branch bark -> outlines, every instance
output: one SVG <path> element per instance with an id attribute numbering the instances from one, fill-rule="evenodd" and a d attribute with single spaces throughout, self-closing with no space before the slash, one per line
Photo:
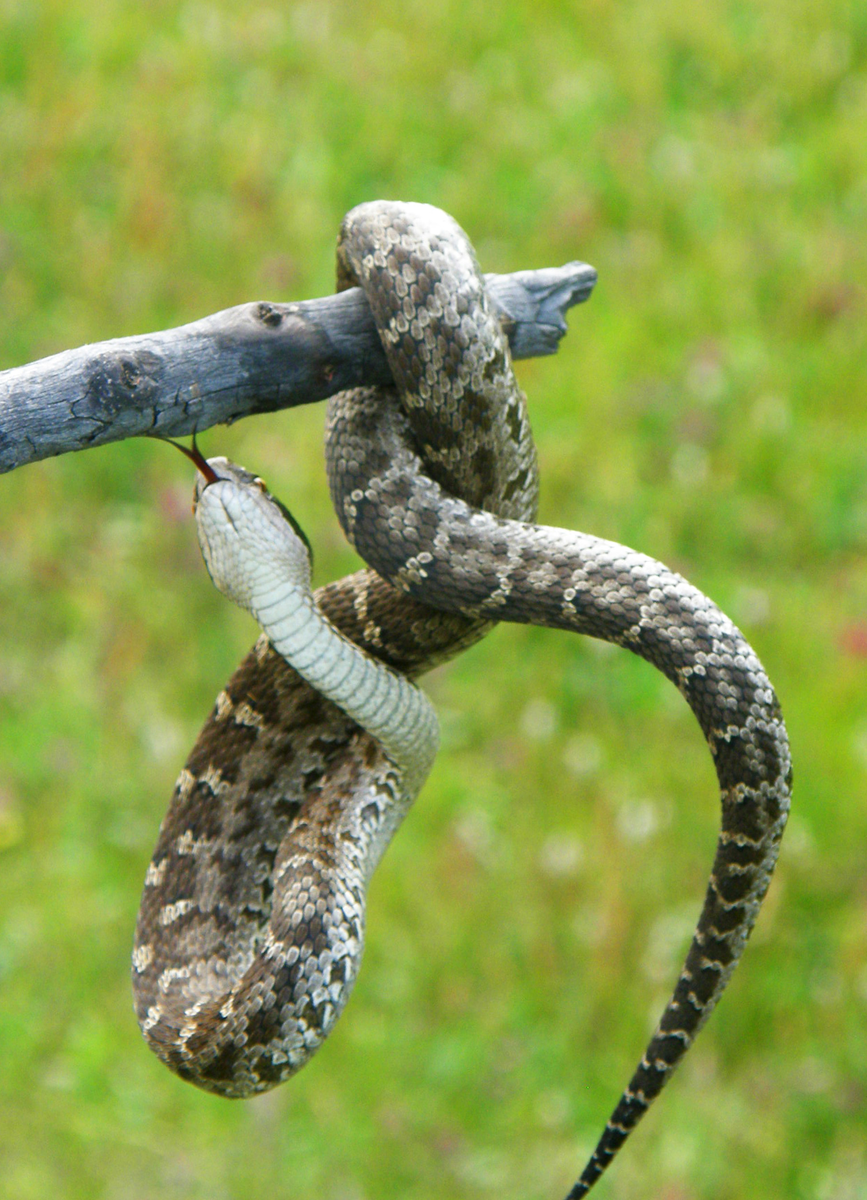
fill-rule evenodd
<path id="1" fill-rule="evenodd" d="M 290 304 L 254 302 L 227 309 L 178 328 L 87 345 L 0 373 L 0 473 L 48 457 L 141 435 L 182 436 L 250 415 L 319 401 L 343 389 L 365 385 L 389 385 L 392 380 L 367 301 L 358 288 L 323 298 Z M 486 276 L 489 294 L 499 310 L 515 359 L 555 353 L 566 329 L 565 312 L 591 295 L 597 273 L 586 264 L 574 262 L 562 267 Z"/>

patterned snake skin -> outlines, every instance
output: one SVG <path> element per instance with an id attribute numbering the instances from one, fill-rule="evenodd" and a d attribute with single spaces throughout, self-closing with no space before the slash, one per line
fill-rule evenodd
<path id="1" fill-rule="evenodd" d="M 744 637 L 708 599 L 664 566 L 631 550 L 587 535 L 533 525 L 537 489 L 535 456 L 522 396 L 512 376 L 505 339 L 488 304 L 470 245 L 453 221 L 433 208 L 380 202 L 355 209 L 345 218 L 338 249 L 338 286 L 362 285 L 369 296 L 398 391 L 362 389 L 335 397 L 329 407 L 326 453 L 333 500 L 347 534 L 371 567 L 317 592 L 318 606 L 336 626 L 368 652 L 413 676 L 476 640 L 495 619 L 541 624 L 615 641 L 652 662 L 680 689 L 698 718 L 714 758 L 722 795 L 722 828 L 705 902 L 682 975 L 653 1038 L 569 1200 L 588 1191 L 666 1081 L 719 998 L 743 949 L 770 879 L 789 806 L 791 767 L 785 730 L 772 686 Z M 180 777 L 145 882 L 132 961 L 137 1017 L 152 1049 L 177 1073 L 209 1091 L 236 1097 L 266 1090 L 295 1072 L 322 1043 L 352 988 L 363 942 L 365 872 L 341 878 L 342 844 L 359 837 L 359 820 L 383 820 L 395 793 L 394 767 L 375 741 L 303 682 L 261 638 L 220 695 Z"/>

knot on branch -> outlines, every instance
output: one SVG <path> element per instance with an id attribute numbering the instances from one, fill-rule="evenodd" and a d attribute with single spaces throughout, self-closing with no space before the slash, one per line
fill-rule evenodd
<path id="1" fill-rule="evenodd" d="M 94 360 L 82 398 L 72 407 L 75 416 L 99 419 L 114 418 L 123 410 L 131 407 L 138 410 L 153 409 L 159 390 L 159 371 L 162 360 L 147 349 L 134 352 L 112 353 L 102 352 Z"/>
<path id="2" fill-rule="evenodd" d="M 256 308 L 256 315 L 262 323 L 269 327 L 279 327 L 283 320 L 284 314 L 276 305 L 268 302 L 260 302 Z"/>

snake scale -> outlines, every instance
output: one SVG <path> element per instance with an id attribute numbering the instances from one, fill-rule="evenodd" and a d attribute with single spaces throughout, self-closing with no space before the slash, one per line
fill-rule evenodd
<path id="1" fill-rule="evenodd" d="M 427 206 L 378 202 L 353 209 L 344 220 L 338 245 L 338 287 L 364 287 L 394 376 L 395 389 L 357 389 L 332 398 L 327 419 L 326 460 L 332 496 L 341 524 L 369 568 L 316 591 L 315 602 L 328 623 L 372 657 L 411 678 L 480 638 L 494 620 L 532 623 L 588 634 L 628 648 L 658 667 L 682 692 L 698 720 L 714 759 L 721 791 L 722 825 L 705 900 L 683 970 L 653 1037 L 569 1200 L 586 1194 L 669 1077 L 722 993 L 745 945 L 773 870 L 789 806 L 791 767 L 787 737 L 774 691 L 749 644 L 712 602 L 665 566 L 631 549 L 584 534 L 535 525 L 538 471 L 524 400 L 512 374 L 506 339 L 488 302 L 472 248 L 452 218 Z M 291 1075 L 316 1051 L 344 1005 L 357 972 L 363 944 L 365 881 L 412 795 L 393 753 L 297 674 L 262 635 L 221 693 L 178 780 L 146 878 L 132 956 L 136 1012 L 149 1045 L 176 1073 L 207 1090 L 231 1097 L 259 1093 Z"/>

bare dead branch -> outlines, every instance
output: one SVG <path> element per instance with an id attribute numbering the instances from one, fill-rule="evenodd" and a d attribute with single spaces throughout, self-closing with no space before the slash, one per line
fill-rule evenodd
<path id="1" fill-rule="evenodd" d="M 389 385 L 391 377 L 367 301 L 358 288 L 324 298 L 289 304 L 254 302 L 231 308 L 174 329 L 91 344 L 0 373 L 0 473 L 43 458 L 140 435 L 182 436 L 246 416 L 319 401 L 341 390 L 362 385 Z M 487 276 L 488 291 L 499 308 L 515 359 L 555 353 L 566 329 L 565 312 L 590 296 L 597 277 L 592 267 L 575 261 L 563 267 Z"/>

